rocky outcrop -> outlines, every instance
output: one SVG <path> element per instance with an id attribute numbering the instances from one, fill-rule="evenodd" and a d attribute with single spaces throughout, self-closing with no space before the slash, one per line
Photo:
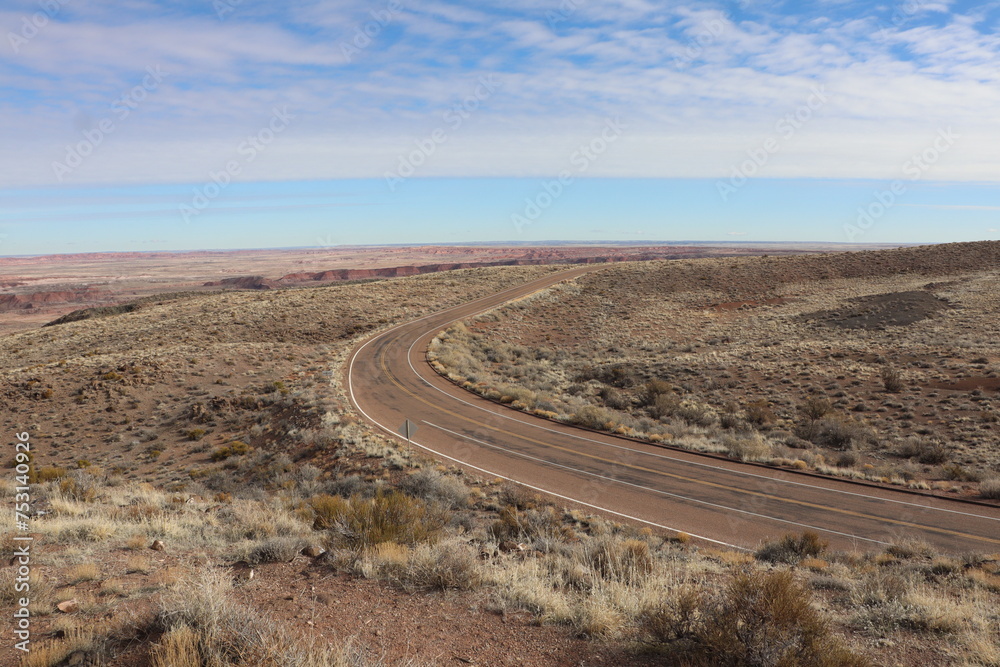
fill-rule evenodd
<path id="1" fill-rule="evenodd" d="M 263 276 L 243 276 L 241 277 L 228 278 L 218 281 L 214 281 L 203 283 L 207 287 L 223 287 L 236 289 L 253 290 L 266 290 L 282 286 L 275 281 L 268 279 Z"/>
<path id="2" fill-rule="evenodd" d="M 36 309 L 48 306 L 72 303 L 98 302 L 106 298 L 106 294 L 99 290 L 87 288 L 82 290 L 60 291 L 40 292 L 21 294 L 0 294 L 0 312 L 8 312 L 18 310 Z"/>
<path id="3" fill-rule="evenodd" d="M 550 257 L 548 253 L 527 253 L 528 256 L 504 260 L 480 262 L 466 262 L 403 266 L 371 269 L 345 269 L 331 270 L 313 273 L 297 273 L 285 275 L 276 282 L 285 285 L 310 282 L 328 282 L 403 277 L 462 269 L 504 266 L 522 266 L 548 264 L 584 264 L 626 261 L 639 261 L 657 259 L 672 259 L 680 256 L 675 253 L 654 253 L 638 255 L 614 255 L 575 257 Z"/>

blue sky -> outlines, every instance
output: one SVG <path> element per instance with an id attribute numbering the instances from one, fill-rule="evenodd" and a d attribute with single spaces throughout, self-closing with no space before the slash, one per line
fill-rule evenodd
<path id="1" fill-rule="evenodd" d="M 809 3 L 750 0 L 727 2 L 656 2 L 649 0 L 376 1 L 348 2 L 5 0 L 0 9 L 0 254 L 506 240 L 742 240 L 922 242 L 999 238 L 1000 218 L 1000 3 L 907 0 L 885 3 L 821 0 Z"/>

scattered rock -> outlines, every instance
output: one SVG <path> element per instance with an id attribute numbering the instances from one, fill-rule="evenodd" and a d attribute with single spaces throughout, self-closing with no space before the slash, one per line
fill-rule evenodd
<path id="1" fill-rule="evenodd" d="M 160 540 L 154 540 L 150 546 L 150 549 L 157 551 L 164 551 L 165 547 L 164 543 Z"/>
<path id="2" fill-rule="evenodd" d="M 326 553 L 326 550 L 316 545 L 310 545 L 301 550 L 302 555 L 312 558 L 317 558 Z"/>
<path id="3" fill-rule="evenodd" d="M 58 610 L 63 613 L 70 614 L 79 611 L 79 602 L 75 599 L 62 602 L 57 605 Z"/>
<path id="4" fill-rule="evenodd" d="M 255 575 L 255 569 L 246 561 L 238 561 L 231 566 L 234 579 L 245 582 L 251 581 Z"/>

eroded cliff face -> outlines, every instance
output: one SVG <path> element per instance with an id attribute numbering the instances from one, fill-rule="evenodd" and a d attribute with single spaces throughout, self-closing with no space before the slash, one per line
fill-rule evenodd
<path id="1" fill-rule="evenodd" d="M 551 263 L 574 264 L 584 264 L 651 259 L 670 259 L 672 255 L 604 255 L 598 256 L 564 258 L 554 259 L 550 257 L 535 257 L 483 262 L 469 262 L 414 265 L 368 269 L 343 269 L 309 273 L 294 273 L 283 276 L 278 282 L 285 285 L 308 282 L 323 281 L 339 281 L 402 277 L 462 269 L 504 266 L 527 266 Z M 220 283 L 205 283 L 209 286 L 214 286 Z"/>
<path id="2" fill-rule="evenodd" d="M 56 291 L 48 291 L 20 294 L 0 294 L 0 312 L 5 312 L 34 309 L 49 306 L 73 303 L 99 302 L 106 296 L 102 291 L 88 288 L 80 290 Z"/>

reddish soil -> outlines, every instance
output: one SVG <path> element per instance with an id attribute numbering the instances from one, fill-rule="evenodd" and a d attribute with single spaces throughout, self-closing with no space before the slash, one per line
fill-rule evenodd
<path id="1" fill-rule="evenodd" d="M 969 391 L 978 390 L 1000 391 L 1000 378 L 980 376 L 967 378 L 952 382 L 946 382 L 934 383 L 928 386 L 933 388 L 954 391 Z"/>
<path id="2" fill-rule="evenodd" d="M 343 644 L 351 640 L 368 658 L 387 664 L 470 665 L 545 667 L 613 667 L 624 664 L 655 665 L 621 646 L 574 636 L 563 627 L 537 624 L 529 613 L 502 613 L 491 611 L 482 592 L 409 593 L 385 584 L 335 572 L 321 561 L 300 556 L 291 562 L 256 566 L 254 580 L 238 587 L 235 598 L 246 606 L 263 612 L 279 626 L 294 628 L 308 642 Z M 226 563 L 206 561 L 205 557 L 171 553 L 173 544 L 165 552 L 143 551 L 139 553 L 150 560 L 149 573 L 127 571 L 128 552 L 117 550 L 99 564 L 103 573 L 114 573 L 113 579 L 129 591 L 161 584 L 165 580 L 187 577 L 193 566 L 227 568 Z M 114 664 L 149 667 L 149 641 L 131 641 L 120 647 Z M 124 602 L 114 613 L 119 620 L 133 614 L 140 624 L 154 612 L 159 594 Z M 40 642 L 56 633 L 56 624 L 68 615 L 59 613 L 34 619 L 33 641 Z M 92 581 L 59 588 L 82 600 L 99 599 L 103 581 Z M 0 653 L 0 667 L 12 667 L 21 663 L 15 651 L 4 648 Z"/>

